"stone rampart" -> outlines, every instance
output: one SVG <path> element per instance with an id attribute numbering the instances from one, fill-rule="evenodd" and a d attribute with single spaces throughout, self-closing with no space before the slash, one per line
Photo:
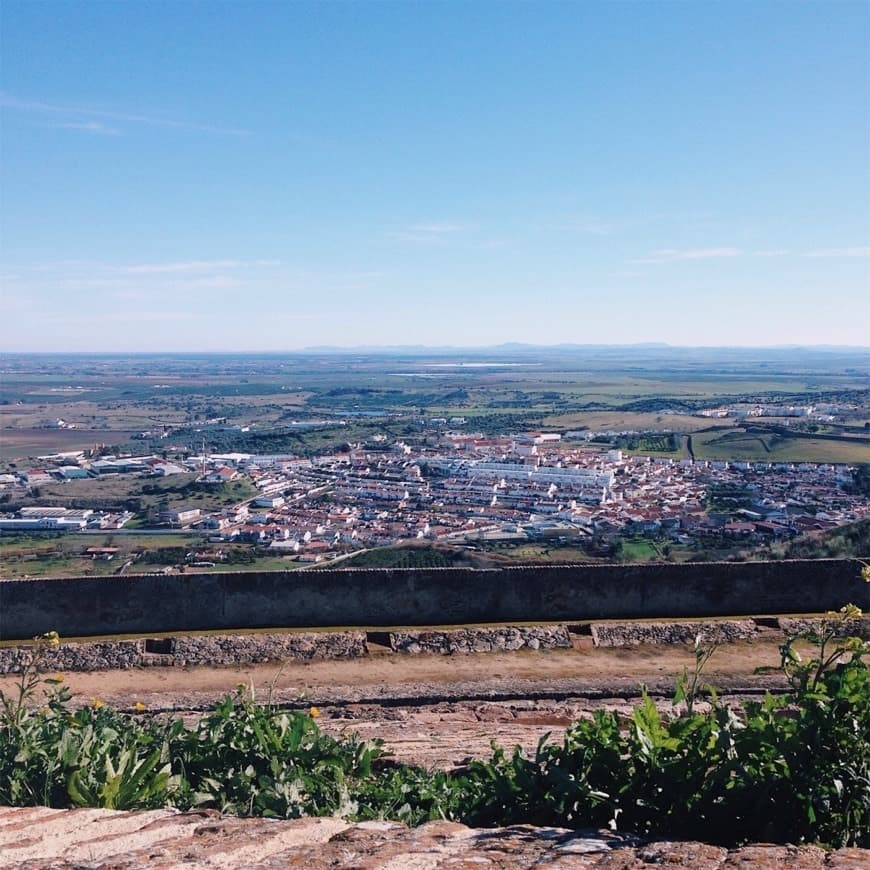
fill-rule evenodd
<path id="1" fill-rule="evenodd" d="M 116 641 L 62 644 L 58 647 L 42 650 L 39 668 L 44 672 L 83 671 L 129 669 L 142 664 L 144 641 L 138 640 Z M 34 649 L 28 645 L 0 648 L 0 674 L 19 673 L 33 661 Z"/>
<path id="2" fill-rule="evenodd" d="M 616 619 L 675 619 L 823 613 L 850 602 L 870 610 L 870 585 L 861 580 L 859 560 L 838 559 L 769 562 L 513 567 L 494 569 L 331 569 L 314 571 L 213 573 L 12 580 L 0 581 L 0 640 L 25 639 L 54 629 L 66 637 L 281 628 L 378 627 L 526 623 L 565 623 Z"/>
<path id="3" fill-rule="evenodd" d="M 757 624 L 752 620 L 729 620 L 712 622 L 594 623 L 590 626 L 594 645 L 598 647 L 625 647 L 643 644 L 663 644 L 668 645 L 693 644 L 698 635 L 704 643 L 722 643 L 751 640 L 757 638 L 759 631 Z"/>
<path id="4" fill-rule="evenodd" d="M 90 642 L 62 642 L 59 647 L 43 649 L 40 668 L 44 672 L 111 670 L 161 666 L 229 666 L 281 661 L 297 662 L 318 659 L 342 659 L 368 657 L 369 651 L 366 633 L 362 631 L 199 635 Z M 786 617 L 774 621 L 736 620 L 591 623 L 588 631 L 595 647 L 628 647 L 642 645 L 691 645 L 699 634 L 704 642 L 731 643 L 768 637 L 779 629 L 779 637 L 820 628 L 820 619 Z M 534 650 L 568 649 L 573 646 L 570 631 L 563 625 L 390 631 L 386 638 L 393 653 L 449 655 Z M 27 642 L 17 646 L 0 647 L 0 675 L 20 672 L 33 659 L 33 646 Z M 841 623 L 839 634 L 870 638 L 870 617 L 866 616 Z"/>
<path id="5" fill-rule="evenodd" d="M 423 653 L 448 655 L 455 654 L 513 651 L 521 649 L 547 649 L 568 648 L 572 646 L 568 630 L 563 626 L 537 626 L 533 627 L 509 627 L 464 629 L 440 631 L 406 631 L 389 633 L 390 646 L 395 652 L 415 654 Z"/>
<path id="6" fill-rule="evenodd" d="M 312 633 L 196 636 L 174 638 L 173 665 L 230 665 L 289 660 L 296 661 L 306 661 L 325 658 L 359 658 L 368 654 L 365 632 L 345 632 L 341 633 Z"/>
<path id="7" fill-rule="evenodd" d="M 83 671 L 158 666 L 214 665 L 238 665 L 277 661 L 304 661 L 327 658 L 356 658 L 368 655 L 365 632 L 343 632 L 339 633 L 306 633 L 235 635 L 215 635 L 95 642 L 65 643 L 42 651 L 41 671 L 46 672 Z M 0 674 L 18 673 L 33 660 L 33 646 L 0 647 Z"/>
<path id="8" fill-rule="evenodd" d="M 870 640 L 870 616 L 847 619 L 841 621 L 836 619 L 826 620 L 827 626 L 834 628 L 836 636 L 856 636 L 866 640 Z M 810 632 L 820 632 L 823 627 L 823 620 L 816 618 L 791 618 L 785 617 L 778 620 L 779 625 L 785 635 L 791 635 Z"/>

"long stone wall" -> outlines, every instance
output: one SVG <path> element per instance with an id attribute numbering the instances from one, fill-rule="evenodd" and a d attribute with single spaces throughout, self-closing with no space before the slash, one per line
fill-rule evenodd
<path id="1" fill-rule="evenodd" d="M 42 650 L 41 670 L 45 672 L 86 671 L 156 666 L 217 665 L 236 665 L 278 661 L 306 661 L 325 658 L 356 658 L 368 655 L 365 632 L 342 632 L 338 633 L 303 633 L 239 635 L 211 635 L 119 641 L 64 643 L 57 647 Z M 18 673 L 33 660 L 34 647 L 24 645 L 0 648 L 0 674 Z"/>
<path id="2" fill-rule="evenodd" d="M 595 647 L 629 647 L 641 645 L 689 645 L 700 635 L 704 642 L 726 643 L 757 640 L 777 634 L 783 641 L 787 635 L 819 629 L 820 620 L 803 618 L 756 619 L 677 622 L 607 622 L 569 628 L 565 625 L 480 627 L 449 630 L 409 630 L 372 633 L 372 642 L 387 642 L 393 653 L 404 655 L 432 654 L 447 655 L 539 650 L 569 649 L 573 646 L 571 632 L 590 635 Z M 90 642 L 68 642 L 41 651 L 40 671 L 47 672 L 111 670 L 145 667 L 228 666 L 280 661 L 298 662 L 319 659 L 345 659 L 369 656 L 369 634 L 361 631 L 344 632 L 300 632 L 217 635 L 201 635 Z M 0 647 L 0 675 L 19 673 L 34 660 L 34 644 L 25 641 L 20 645 Z M 870 617 L 865 616 L 840 623 L 838 634 L 870 638 Z"/>
<path id="3" fill-rule="evenodd" d="M 53 578 L 0 581 L 0 639 L 26 639 L 53 629 L 67 637 L 264 628 L 375 627 L 453 625 L 522 622 L 559 623 L 610 619 L 691 618 L 761 614 L 807 614 L 836 609 L 849 602 L 870 610 L 870 585 L 861 580 L 859 560 L 843 560 L 594 566 L 515 567 L 479 570 L 455 568 L 415 570 L 371 569 L 159 575 L 130 575 L 102 578 Z"/>

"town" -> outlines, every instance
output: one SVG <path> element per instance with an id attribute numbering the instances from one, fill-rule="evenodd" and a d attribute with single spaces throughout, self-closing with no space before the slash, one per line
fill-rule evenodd
<path id="1" fill-rule="evenodd" d="M 337 562 L 363 551 L 415 542 L 508 552 L 526 542 L 545 542 L 594 556 L 619 558 L 625 541 L 647 540 L 650 557 L 694 559 L 708 547 L 773 547 L 807 532 L 821 532 L 870 518 L 870 500 L 853 486 L 854 468 L 844 464 L 706 460 L 632 454 L 595 443 L 597 432 L 525 432 L 496 436 L 464 431 L 459 418 L 455 427 L 416 438 L 391 439 L 382 434 L 314 457 L 208 452 L 171 454 L 87 456 L 85 450 L 40 456 L 40 467 L 0 476 L 0 499 L 28 504 L 0 517 L 0 532 L 7 534 L 110 532 L 124 529 L 164 533 L 201 532 L 208 544 L 189 553 L 186 562 L 207 569 L 227 558 L 227 544 L 282 558 L 288 566 Z M 155 488 L 150 481 L 186 480 L 180 492 L 190 500 L 165 499 L 143 513 L 38 503 L 38 495 L 48 483 L 63 481 L 71 496 L 81 481 L 137 479 L 146 493 Z M 243 498 L 216 506 L 197 506 L 204 494 L 220 494 L 232 485 Z M 113 549 L 88 547 L 86 555 L 111 558 Z"/>

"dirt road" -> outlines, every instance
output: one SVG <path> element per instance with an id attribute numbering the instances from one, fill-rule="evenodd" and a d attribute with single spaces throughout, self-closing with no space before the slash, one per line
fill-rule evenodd
<path id="1" fill-rule="evenodd" d="M 301 709 L 319 708 L 321 726 L 332 734 L 351 729 L 367 737 L 381 737 L 398 759 L 426 765 L 450 766 L 472 756 L 486 755 L 492 738 L 508 746 L 518 742 L 531 749 L 546 730 L 558 739 L 568 722 L 597 707 L 607 706 L 629 712 L 643 684 L 667 706 L 677 675 L 694 664 L 690 648 L 682 646 L 642 646 L 626 649 L 594 649 L 588 639 L 581 639 L 573 649 L 445 656 L 395 654 L 373 646 L 370 658 L 216 668 L 158 668 L 65 674 L 75 705 L 89 704 L 94 699 L 128 710 L 141 701 L 151 712 L 172 710 L 183 714 L 207 710 L 214 700 L 243 686 L 258 698 Z M 723 690 L 741 693 L 785 688 L 782 678 L 774 672 L 779 662 L 778 643 L 772 640 L 722 645 L 711 660 L 707 680 Z M 15 685 L 15 677 L 0 677 L 0 689 L 8 692 Z"/>

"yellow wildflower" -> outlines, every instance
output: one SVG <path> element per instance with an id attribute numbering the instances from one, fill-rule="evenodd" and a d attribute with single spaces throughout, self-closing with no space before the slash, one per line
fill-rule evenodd
<path id="1" fill-rule="evenodd" d="M 840 611 L 828 611 L 826 615 L 828 618 L 835 619 L 854 619 L 862 617 L 862 609 L 855 605 L 850 603 L 840 608 Z"/>
<path id="2" fill-rule="evenodd" d="M 312 718 L 317 718 L 321 716 L 321 712 L 316 706 L 312 706 L 309 710 L 309 716 Z"/>
<path id="3" fill-rule="evenodd" d="M 104 702 L 98 698 L 94 698 L 91 703 L 91 708 L 98 710 L 104 706 Z"/>

